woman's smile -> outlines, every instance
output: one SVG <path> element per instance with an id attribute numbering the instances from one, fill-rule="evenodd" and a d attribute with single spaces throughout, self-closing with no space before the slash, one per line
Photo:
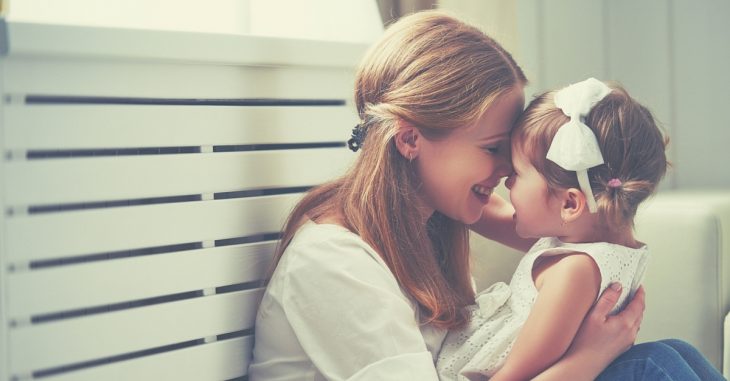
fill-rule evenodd
<path id="1" fill-rule="evenodd" d="M 482 185 L 477 184 L 471 187 L 471 189 L 477 199 L 478 199 L 484 204 L 488 203 L 489 198 L 492 193 L 494 188 L 490 187 L 486 187 Z"/>

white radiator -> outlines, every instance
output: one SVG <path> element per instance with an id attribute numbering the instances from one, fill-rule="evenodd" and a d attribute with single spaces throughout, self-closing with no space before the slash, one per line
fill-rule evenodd
<path id="1" fill-rule="evenodd" d="M 303 191 L 342 172 L 354 156 L 343 144 L 357 120 L 351 103 L 354 67 L 367 47 L 357 44 L 209 34 L 45 25 L 2 22 L 0 68 L 2 166 L 0 170 L 0 285 L 1 337 L 0 380 L 157 380 L 246 379 L 255 310 L 283 219 Z"/>

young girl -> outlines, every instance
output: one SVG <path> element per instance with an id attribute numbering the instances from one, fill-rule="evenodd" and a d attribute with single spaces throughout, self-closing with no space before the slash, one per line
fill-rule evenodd
<path id="1" fill-rule="evenodd" d="M 509 131 L 524 106 L 523 87 L 527 79 L 507 51 L 477 29 L 436 11 L 410 15 L 391 25 L 379 41 L 368 52 L 356 74 L 355 102 L 361 121 L 355 129 L 350 147 L 359 153 L 354 165 L 345 175 L 310 191 L 295 207 L 285 227 L 275 262 L 276 266 L 260 305 L 256 321 L 254 354 L 249 370 L 250 381 L 281 380 L 438 380 L 434 362 L 447 330 L 464 326 L 470 316 L 464 307 L 474 303 L 468 256 L 468 225 L 478 221 L 494 187 L 513 170 L 509 159 Z M 544 380 L 591 380 L 633 342 L 643 309 L 642 293 L 621 314 L 607 318 L 608 308 L 616 294 L 608 291 L 580 329 L 572 352 L 539 377 Z M 670 357 L 658 363 L 660 367 L 683 360 Z"/>
<path id="2" fill-rule="evenodd" d="M 518 121 L 512 133 L 512 160 L 514 172 L 506 181 L 513 207 L 516 233 L 523 238 L 539 238 L 519 264 L 509 286 L 499 283 L 477 296 L 477 306 L 471 308 L 473 318 L 465 328 L 450 332 L 444 343 L 437 364 L 441 380 L 485 379 L 498 380 L 529 380 L 560 359 L 570 346 L 581 323 L 601 292 L 614 282 L 626 285 L 612 312 L 618 311 L 639 286 L 644 272 L 648 253 L 645 245 L 634 238 L 633 219 L 639 204 L 653 192 L 666 171 L 665 140 L 648 110 L 630 97 L 623 88 L 590 78 L 557 91 L 544 94 L 532 101 Z"/>

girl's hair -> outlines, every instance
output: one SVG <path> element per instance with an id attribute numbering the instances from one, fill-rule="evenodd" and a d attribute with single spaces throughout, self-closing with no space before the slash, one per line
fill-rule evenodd
<path id="1" fill-rule="evenodd" d="M 358 235 L 379 253 L 401 286 L 420 307 L 422 322 L 445 328 L 457 327 L 467 322 L 468 316 L 462 307 L 474 302 L 469 265 L 468 228 L 436 211 L 425 226 L 417 206 L 419 181 L 413 165 L 397 151 L 394 140 L 400 121 L 409 123 L 430 139 L 444 138 L 456 128 L 473 124 L 496 99 L 518 85 L 524 85 L 526 78 L 511 56 L 496 42 L 477 29 L 438 11 L 425 11 L 402 18 L 387 29 L 381 39 L 370 48 L 357 71 L 355 85 L 355 103 L 363 126 L 368 128 L 360 153 L 352 166 L 344 176 L 309 191 L 294 209 L 285 225 L 275 261 L 279 259 L 297 230 L 306 220 L 332 216 L 341 217 L 344 226 Z"/>
<path id="2" fill-rule="evenodd" d="M 596 136 L 605 163 L 589 169 L 588 173 L 591 187 L 596 199 L 599 217 L 604 228 L 615 230 L 627 225 L 633 226 L 633 220 L 639 204 L 650 196 L 666 172 L 667 164 L 665 150 L 668 140 L 663 135 L 649 110 L 630 97 L 626 90 L 614 83 L 606 83 L 613 90 L 592 108 L 584 120 Z M 550 191 L 579 187 L 575 171 L 565 170 L 545 157 L 557 130 L 570 119 L 554 104 L 555 90 L 537 96 L 528 106 L 517 122 L 512 132 L 512 147 L 525 155 L 536 169 L 546 180 Z M 608 183 L 613 179 L 619 179 L 620 185 L 614 182 Z"/>

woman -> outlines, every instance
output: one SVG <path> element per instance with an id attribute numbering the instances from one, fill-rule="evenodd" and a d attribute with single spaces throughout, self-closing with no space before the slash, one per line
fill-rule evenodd
<path id="1" fill-rule="evenodd" d="M 504 201 L 490 195 L 501 179 L 511 173 L 509 133 L 512 125 L 524 106 L 523 88 L 527 79 L 509 54 L 479 30 L 433 10 L 405 17 L 391 26 L 365 57 L 356 75 L 355 101 L 361 122 L 353 131 L 350 148 L 362 151 L 345 176 L 311 190 L 293 210 L 285 227 L 276 259 L 277 265 L 261 303 L 256 324 L 256 342 L 249 377 L 253 380 L 438 380 L 433 362 L 447 330 L 463 326 L 469 317 L 464 307 L 475 303 L 468 258 L 468 225 L 478 222 L 493 237 L 518 247 L 526 244 L 515 239 Z M 535 379 L 549 380 L 592 380 L 615 358 L 631 346 L 640 323 L 644 304 L 642 291 L 621 315 L 606 317 L 618 295 L 612 291 L 603 297 L 588 316 L 566 356 Z"/>

